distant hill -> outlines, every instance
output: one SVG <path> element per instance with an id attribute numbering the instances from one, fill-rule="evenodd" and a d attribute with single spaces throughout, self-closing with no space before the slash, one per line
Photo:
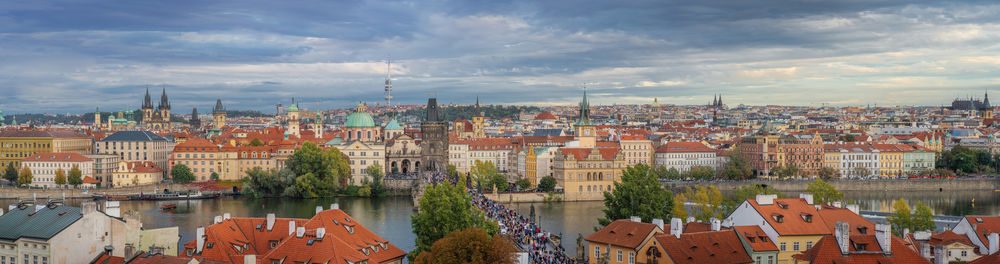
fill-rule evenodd
<path id="1" fill-rule="evenodd" d="M 483 112 L 485 116 L 491 119 L 499 119 L 506 118 L 517 119 L 521 113 L 530 112 L 540 112 L 540 108 L 533 106 L 515 106 L 493 105 L 481 106 L 479 111 Z M 441 112 L 445 120 L 452 121 L 459 118 L 468 120 L 477 114 L 475 106 L 455 106 L 453 107 L 441 107 Z M 406 111 L 400 114 L 401 116 L 415 118 L 422 120 L 426 114 L 426 108 L 415 108 Z"/>

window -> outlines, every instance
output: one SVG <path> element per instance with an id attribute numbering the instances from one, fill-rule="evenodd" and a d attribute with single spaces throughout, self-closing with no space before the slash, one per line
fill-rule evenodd
<path id="1" fill-rule="evenodd" d="M 629 259 L 628 263 L 631 264 L 635 264 L 635 253 L 633 252 L 629 252 Z"/>
<path id="2" fill-rule="evenodd" d="M 806 250 L 808 250 L 812 248 L 813 244 L 811 241 L 810 242 L 806 242 Z"/>
<path id="3" fill-rule="evenodd" d="M 965 250 L 961 251 L 961 255 L 962 257 L 966 257 L 967 255 L 967 251 L 963 251 Z"/>
<path id="4" fill-rule="evenodd" d="M 622 250 L 617 250 L 617 260 L 618 262 L 622 262 L 623 257 Z"/>
<path id="5" fill-rule="evenodd" d="M 595 246 L 594 249 L 594 253 L 595 259 L 599 259 L 600 257 L 600 248 L 599 246 Z"/>
<path id="6" fill-rule="evenodd" d="M 799 251 L 799 242 L 794 242 L 793 245 L 793 250 L 795 251 Z"/>
<path id="7" fill-rule="evenodd" d="M 780 245 L 780 251 L 786 251 L 786 244 L 785 242 L 781 242 Z"/>
<path id="8" fill-rule="evenodd" d="M 768 256 L 768 260 L 767 262 L 768 264 L 772 264 L 773 262 L 773 260 L 774 256 Z"/>

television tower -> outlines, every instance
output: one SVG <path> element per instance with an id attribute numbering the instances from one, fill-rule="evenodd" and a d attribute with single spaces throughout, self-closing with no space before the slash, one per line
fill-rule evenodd
<path id="1" fill-rule="evenodd" d="M 391 102 L 393 98 L 391 94 L 392 89 L 391 78 L 391 57 L 387 55 L 387 69 L 384 90 L 385 94 L 384 97 L 386 104 L 387 107 L 391 107 Z"/>

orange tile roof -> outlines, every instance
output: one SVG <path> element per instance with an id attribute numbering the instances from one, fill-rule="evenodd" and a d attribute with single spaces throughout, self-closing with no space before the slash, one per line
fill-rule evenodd
<path id="1" fill-rule="evenodd" d="M 127 162 L 127 167 L 129 171 L 127 172 L 136 173 L 158 173 L 164 171 L 154 163 L 150 161 L 133 161 L 131 162 Z"/>
<path id="2" fill-rule="evenodd" d="M 554 120 L 557 118 L 551 113 L 547 112 L 543 112 L 536 115 L 537 116 L 533 119 L 538 120 Z"/>
<path id="3" fill-rule="evenodd" d="M 988 241 L 987 235 L 991 233 L 996 233 L 1000 232 L 1000 216 L 965 216 L 966 220 L 970 224 L 974 225 L 977 237 L 982 244 L 986 245 Z M 982 222 L 978 222 L 977 219 L 983 220 Z"/>
<path id="4" fill-rule="evenodd" d="M 28 157 L 23 159 L 22 162 L 88 162 L 93 160 L 84 156 L 80 154 L 68 152 L 40 152 Z"/>
<path id="5" fill-rule="evenodd" d="M 841 252 L 834 237 L 829 235 L 822 238 L 810 249 L 801 254 L 796 254 L 794 258 L 800 260 L 805 260 L 811 263 L 875 264 L 894 263 L 912 263 L 916 264 L 923 263 L 932 263 L 907 246 L 904 240 L 892 235 L 891 248 L 892 255 L 887 256 L 882 254 L 879 246 L 873 234 L 868 235 L 851 235 L 850 238 L 849 254 L 845 257 Z M 864 252 L 852 252 L 857 250 L 854 245 L 863 243 L 868 244 Z"/>
<path id="6" fill-rule="evenodd" d="M 656 225 L 649 223 L 635 222 L 625 219 L 621 219 L 613 222 L 601 229 L 585 238 L 586 242 L 608 244 L 634 249 L 637 249 L 651 232 L 662 232 Z"/>
<path id="7" fill-rule="evenodd" d="M 966 235 L 961 235 L 954 232 L 950 230 L 946 230 L 946 231 L 939 233 L 931 235 L 930 239 L 927 243 L 934 246 L 943 245 L 941 246 L 948 245 L 955 243 L 959 243 L 964 244 L 970 246 L 975 246 L 969 239 Z"/>
<path id="8" fill-rule="evenodd" d="M 753 251 L 757 252 L 768 251 L 777 251 L 778 247 L 774 243 L 760 227 L 756 225 L 749 225 L 747 226 L 734 226 L 733 228 L 737 234 L 744 237 L 744 238 L 751 247 Z"/>
<path id="9" fill-rule="evenodd" d="M 682 233 L 679 238 L 669 234 L 659 234 L 655 237 L 660 243 L 667 256 L 675 263 L 681 264 L 686 263 L 717 263 L 721 264 L 730 263 L 752 263 L 753 261 L 744 248 L 736 233 L 732 230 L 724 230 L 722 231 L 714 231 L 694 233 Z"/>
<path id="10" fill-rule="evenodd" d="M 779 199 L 774 199 L 774 203 L 770 205 L 759 205 L 755 199 L 748 199 L 749 204 L 754 207 L 767 222 L 771 226 L 777 231 L 779 235 L 826 235 L 834 233 L 826 226 L 828 226 L 820 216 L 814 206 L 806 203 L 805 199 L 799 198 L 783 198 Z M 803 215 L 812 215 L 811 222 L 806 222 Z M 778 223 L 775 216 L 782 216 L 782 222 Z M 787 209 L 783 208 L 779 204 L 787 206 Z"/>
<path id="11" fill-rule="evenodd" d="M 206 139 L 202 138 L 191 138 L 186 141 L 182 143 L 175 145 L 174 152 L 216 152 L 220 151 L 219 146 Z"/>
<path id="12" fill-rule="evenodd" d="M 656 153 L 666 153 L 689 152 L 715 152 L 715 149 L 709 147 L 699 142 L 669 142 L 662 145 L 656 149 Z"/>
<path id="13" fill-rule="evenodd" d="M 873 234 L 875 231 L 875 224 L 872 222 L 846 208 L 841 208 L 825 205 L 823 205 L 820 210 L 817 210 L 819 216 L 825 223 L 830 235 L 834 233 L 836 224 L 838 222 L 845 222 L 849 224 L 851 234 L 861 234 L 860 231 L 862 226 L 867 234 Z"/>
<path id="14" fill-rule="evenodd" d="M 85 176 L 82 180 L 83 183 L 86 184 L 93 184 L 100 183 L 100 181 L 99 181 L 94 178 L 90 176 Z"/>
<path id="15" fill-rule="evenodd" d="M 166 256 L 161 254 L 156 254 L 152 255 L 148 254 L 140 254 L 132 259 L 127 263 L 132 264 L 147 264 L 145 263 L 154 264 L 185 264 L 191 261 L 191 257 L 170 256 Z M 241 259 L 239 263 L 242 263 L 242 259 Z M 205 261 L 200 263 L 206 263 Z"/>

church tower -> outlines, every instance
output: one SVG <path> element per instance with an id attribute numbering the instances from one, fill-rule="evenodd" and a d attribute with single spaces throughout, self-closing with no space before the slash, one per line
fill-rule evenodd
<path id="1" fill-rule="evenodd" d="M 226 126 L 226 111 L 222 104 L 221 99 L 217 99 L 216 105 L 212 112 L 213 118 L 213 126 L 217 129 L 221 129 Z"/>
<path id="2" fill-rule="evenodd" d="M 988 93 L 984 93 L 984 99 L 982 103 L 982 107 L 983 113 L 982 115 L 984 119 L 992 119 L 993 117 L 993 108 L 990 104 L 988 97 Z"/>
<path id="3" fill-rule="evenodd" d="M 142 106 L 143 117 L 142 121 L 145 125 L 146 124 L 152 121 L 153 115 L 153 105 L 151 101 L 151 97 L 149 92 L 149 88 L 147 86 L 146 92 Z M 123 117 L 118 117 L 121 118 Z"/>
<path id="4" fill-rule="evenodd" d="M 440 115 L 438 106 L 436 103 L 436 98 L 429 98 L 426 108 L 426 115 L 425 119 L 421 124 L 421 163 L 418 168 L 423 171 L 433 171 L 444 172 L 448 163 L 448 145 L 449 143 L 447 122 Z"/>
<path id="5" fill-rule="evenodd" d="M 596 138 L 597 134 L 596 129 L 590 117 L 589 101 L 585 89 L 580 107 L 579 119 L 575 125 L 575 135 L 579 142 L 579 147 L 584 148 L 594 148 L 596 145 Z"/>
<path id="6" fill-rule="evenodd" d="M 98 106 L 95 110 L 94 117 L 94 130 L 100 130 L 101 128 L 102 123 L 100 110 Z"/>
<path id="7" fill-rule="evenodd" d="M 324 119 L 323 115 L 321 111 L 317 110 L 316 113 L 316 117 L 314 121 L 312 130 L 313 130 L 316 139 L 317 138 L 323 138 L 323 127 Z"/>
<path id="8" fill-rule="evenodd" d="M 485 113 L 481 110 L 479 102 L 479 98 L 477 95 L 476 99 L 475 112 L 476 115 L 472 117 L 473 131 L 473 138 L 484 138 L 486 137 L 484 129 Z"/>
<path id="9" fill-rule="evenodd" d="M 192 111 L 191 117 L 189 121 L 189 124 L 192 129 L 197 130 L 201 128 L 201 121 L 198 115 L 197 109 L 195 106 Z"/>
<path id="10" fill-rule="evenodd" d="M 288 130 L 289 134 L 297 137 L 301 137 L 299 124 L 300 124 L 299 117 L 300 119 L 299 112 L 299 108 L 292 97 L 292 102 L 287 111 L 288 117 Z"/>

